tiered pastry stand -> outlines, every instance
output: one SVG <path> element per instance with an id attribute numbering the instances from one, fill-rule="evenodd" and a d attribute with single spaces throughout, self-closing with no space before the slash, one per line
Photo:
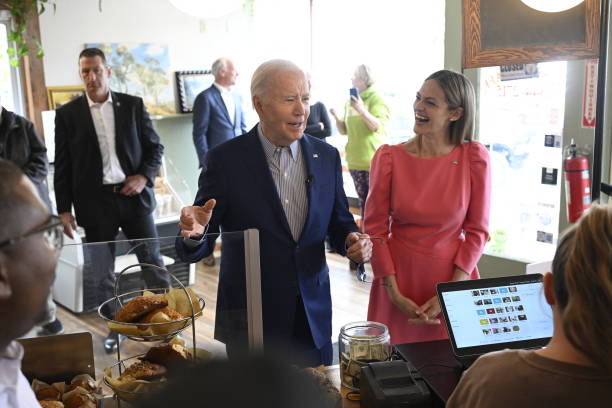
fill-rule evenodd
<path id="1" fill-rule="evenodd" d="M 196 339 L 195 320 L 205 307 L 205 301 L 201 298 L 196 298 L 200 305 L 200 311 L 196 314 L 193 302 L 186 288 L 179 279 L 166 269 L 150 264 L 140 263 L 128 266 L 119 273 L 115 282 L 114 297 L 102 303 L 98 309 L 99 316 L 107 322 L 118 326 L 135 327 L 155 327 L 172 326 L 167 333 L 159 334 L 141 334 L 130 331 L 121 334 L 134 341 L 141 342 L 161 342 L 169 340 L 191 326 L 192 330 L 192 354 L 195 361 L 196 357 Z M 116 321 L 113 316 L 107 316 L 102 312 L 103 308 L 111 302 L 115 302 L 115 310 L 119 310 L 124 303 L 135 297 L 142 296 L 146 291 L 158 294 L 163 294 L 168 292 L 171 288 L 145 289 L 118 294 L 119 283 L 123 274 L 128 270 L 137 267 L 153 268 L 167 273 L 179 286 L 183 291 L 189 303 L 191 310 L 191 315 L 175 321 L 156 323 L 129 323 Z M 117 363 L 108 368 L 113 372 L 118 369 L 120 376 L 124 369 L 145 354 L 141 354 L 123 359 L 121 357 L 121 344 L 119 340 L 119 332 L 115 330 L 117 345 Z M 128 402 L 136 400 L 147 395 L 148 392 L 132 391 L 117 389 L 105 380 L 106 385 L 114 391 L 118 406 L 121 406 L 121 400 Z"/>

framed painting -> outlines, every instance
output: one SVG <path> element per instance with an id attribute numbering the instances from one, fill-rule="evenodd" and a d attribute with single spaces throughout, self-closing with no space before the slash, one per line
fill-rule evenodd
<path id="1" fill-rule="evenodd" d="M 64 104 L 69 102 L 78 97 L 81 96 L 85 89 L 84 85 L 77 85 L 75 86 L 57 86 L 47 87 L 47 92 L 49 108 L 51 110 L 55 110 Z"/>
<path id="2" fill-rule="evenodd" d="M 162 116 L 176 113 L 172 84 L 168 46 L 164 44 L 146 43 L 87 43 L 86 47 L 98 47 L 105 53 L 107 62 L 113 72 L 110 78 L 110 88 L 114 91 L 141 97 L 143 100 L 148 112 L 152 116 Z"/>
<path id="3" fill-rule="evenodd" d="M 572 8 L 562 12 L 550 13 L 534 10 L 518 0 L 463 0 L 463 68 L 470 68 L 543 62 L 554 60 L 563 60 L 597 58 L 599 54 L 600 9 L 600 0 L 587 0 Z"/>
<path id="4" fill-rule="evenodd" d="M 210 70 L 201 70 L 197 71 L 176 71 L 176 79 L 178 95 L 179 107 L 180 112 L 184 113 L 188 113 L 192 112 L 195 99 L 200 92 L 209 87 L 214 83 L 214 77 Z"/>

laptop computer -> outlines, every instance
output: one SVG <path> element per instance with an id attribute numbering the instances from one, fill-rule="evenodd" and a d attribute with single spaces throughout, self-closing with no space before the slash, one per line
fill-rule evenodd
<path id="1" fill-rule="evenodd" d="M 453 352 L 456 358 L 465 368 L 483 354 L 504 349 L 525 349 L 540 348 L 546 345 L 552 336 L 553 328 L 552 310 L 545 300 L 541 274 L 529 274 L 525 275 L 441 283 L 437 285 L 437 292 Z"/>

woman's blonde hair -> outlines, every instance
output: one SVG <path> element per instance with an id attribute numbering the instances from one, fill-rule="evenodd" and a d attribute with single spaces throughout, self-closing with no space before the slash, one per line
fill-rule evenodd
<path id="1" fill-rule="evenodd" d="M 371 67 L 365 64 L 361 64 L 359 65 L 358 65 L 355 71 L 355 75 L 362 80 L 363 80 L 366 85 L 367 89 L 375 83 L 375 78 L 372 71 Z"/>
<path id="2" fill-rule="evenodd" d="M 554 290 L 557 304 L 561 312 L 564 332 L 570 343 L 594 364 L 604 369 L 607 373 L 612 374 L 612 205 L 594 205 L 579 221 L 566 232 L 560 240 L 552 265 Z"/>

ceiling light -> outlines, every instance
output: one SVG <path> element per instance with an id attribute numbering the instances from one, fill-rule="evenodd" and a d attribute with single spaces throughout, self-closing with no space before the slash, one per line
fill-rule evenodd
<path id="1" fill-rule="evenodd" d="M 546 12 L 558 12 L 567 10 L 576 6 L 584 0 L 520 0 L 527 6 L 539 11 Z"/>
<path id="2" fill-rule="evenodd" d="M 243 4 L 245 0 L 168 0 L 172 5 L 179 10 L 187 14 L 200 18 L 216 18 L 224 16 L 238 10 Z"/>

